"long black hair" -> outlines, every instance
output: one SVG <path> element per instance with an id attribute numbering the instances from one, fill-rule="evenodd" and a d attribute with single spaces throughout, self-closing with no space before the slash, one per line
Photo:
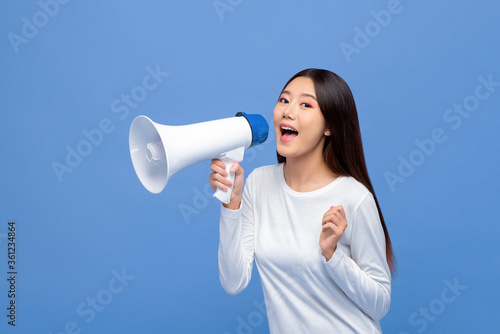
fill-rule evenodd
<path id="1" fill-rule="evenodd" d="M 364 185 L 372 194 L 375 200 L 385 237 L 387 263 L 393 275 L 395 271 L 395 262 L 390 237 L 376 196 L 368 174 L 363 149 L 356 105 L 351 91 L 346 82 L 339 76 L 331 71 L 313 68 L 304 70 L 294 75 L 285 85 L 282 91 L 286 89 L 289 83 L 298 77 L 306 77 L 312 79 L 315 89 L 317 101 L 326 123 L 326 128 L 330 130 L 331 135 L 326 137 L 323 149 L 324 161 L 333 172 L 339 175 L 346 175 L 351 176 Z M 278 163 L 285 162 L 286 158 L 277 153 Z"/>

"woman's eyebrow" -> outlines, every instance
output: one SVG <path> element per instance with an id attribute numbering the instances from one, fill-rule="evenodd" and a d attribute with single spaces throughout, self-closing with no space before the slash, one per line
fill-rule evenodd
<path id="1" fill-rule="evenodd" d="M 300 95 L 303 96 L 310 97 L 316 101 L 317 101 L 316 97 L 312 94 L 308 93 L 304 93 Z"/>
<path id="2" fill-rule="evenodd" d="M 299 96 L 302 96 L 309 97 L 315 100 L 316 102 L 317 100 L 317 99 L 313 94 L 307 93 L 303 93 Z M 282 91 L 282 94 L 285 94 L 292 95 L 289 90 L 286 90 Z"/>

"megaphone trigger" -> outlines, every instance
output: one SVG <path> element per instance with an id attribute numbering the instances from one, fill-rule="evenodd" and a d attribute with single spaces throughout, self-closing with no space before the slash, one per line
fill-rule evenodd
<path id="1" fill-rule="evenodd" d="M 243 161 L 245 147 L 242 147 L 223 153 L 219 156 L 217 158 L 221 160 L 226 166 L 226 171 L 228 175 L 227 179 L 232 183 L 234 182 L 235 173 L 230 171 L 231 168 L 235 162 L 239 162 Z M 233 187 L 231 185 L 226 192 L 221 189 L 217 187 L 217 189 L 213 196 L 225 204 L 229 203 Z"/>

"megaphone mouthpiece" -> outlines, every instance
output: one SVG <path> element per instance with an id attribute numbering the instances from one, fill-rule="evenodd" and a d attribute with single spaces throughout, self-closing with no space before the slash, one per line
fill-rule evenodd
<path id="1" fill-rule="evenodd" d="M 235 117 L 239 117 L 243 116 L 248 122 L 251 128 L 252 132 L 252 140 L 251 147 L 262 143 L 266 141 L 268 135 L 269 127 L 266 120 L 260 115 L 256 114 L 247 114 L 242 112 L 238 112 Z"/>

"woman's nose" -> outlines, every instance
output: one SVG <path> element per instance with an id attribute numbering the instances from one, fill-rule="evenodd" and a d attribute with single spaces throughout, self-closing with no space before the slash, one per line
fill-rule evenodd
<path id="1" fill-rule="evenodd" d="M 289 104 L 287 105 L 286 105 L 283 111 L 283 113 L 282 117 L 285 118 L 293 119 L 295 117 L 295 113 L 292 106 Z"/>

